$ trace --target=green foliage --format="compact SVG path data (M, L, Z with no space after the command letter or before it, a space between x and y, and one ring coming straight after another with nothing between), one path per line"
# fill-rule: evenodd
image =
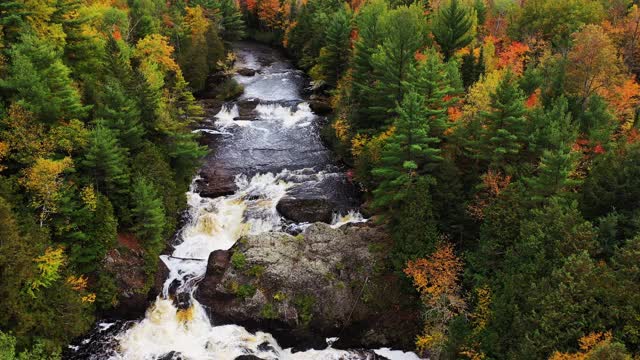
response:
M241 252L237 251L236 253L235 251L231 257L231 263L233 267L239 270L241 270L245 268L246 264L246 256Z
M524 96L511 74L507 74L500 83L495 93L491 94L491 110L482 112L481 119L483 126L481 131L478 157L486 161L490 168L510 173L514 173L513 165L515 161L525 149L527 129L527 122L525 117Z
M242 284L237 287L237 288L234 294L242 299L245 300L254 296L256 292L256 287L250 284Z
M426 21L423 11L417 4L408 7L402 6L381 15L378 21L382 37L381 43L372 55L370 59L374 83L370 86L365 87L362 96L369 97L371 102L366 112L368 117L366 128L379 130L383 125L388 124L388 119L393 118L396 108L403 101L404 95L410 91L408 82L411 78L411 72L417 61L415 57L416 52L426 44Z
M122 209L127 207L126 198L123 193L128 189L130 178L130 172L127 160L128 155L126 150L121 147L116 137L116 133L105 125L102 121L98 121L90 136L90 143L82 165L88 169L94 180L98 191L102 192L113 199L117 209L122 212Z
M313 295L299 295L294 298L294 304L296 307L298 314L298 319L303 327L307 327L310 323L313 318L313 309L315 305L316 300Z
M71 79L69 68L60 60L61 53L49 42L30 34L26 34L21 37L21 41L14 46L10 52L11 61L8 71L8 76L0 82L1 87L13 93L12 98L30 111L34 113L43 120L50 121L57 119L64 119L85 118L89 107L82 105L80 96Z
M131 228L136 236L140 241L145 251L145 260L147 264L147 272L152 275L158 260L158 256L164 247L164 243L165 215L161 199L152 183L143 177L138 179L134 182L131 197L132 202L131 215L132 224Z
M398 117L394 122L395 132L387 141L383 149L380 165L371 172L380 179L378 188L374 189L374 206L385 209L392 209L407 199L408 191L419 178L420 174L425 174L431 164L441 159L439 149L433 147L439 140L429 136L429 126L425 120L429 111L424 105L424 101L417 93L411 92L397 109Z
M278 312L272 303L266 303L261 310L260 315L262 318L267 319L277 319L278 317Z
M568 0L564 1L546 0L534 0L527 1L517 14L517 20L512 25L512 31L521 38L538 33L546 40L551 41L556 47L567 47L569 39L571 34L587 24L598 23L602 18L604 13L601 1L583 0Z
M311 73L317 73L316 78L324 81L331 86L335 87L339 78L345 71L349 62L350 50L351 20L351 11L346 7L337 11L331 16L331 20L325 34L327 43L320 51L317 64L311 69Z
M468 7L460 3L460 0L451 0L440 7L433 20L432 31L435 39L441 49L447 61L457 50L462 48L471 43L475 35L475 29L477 21L475 12L472 7Z

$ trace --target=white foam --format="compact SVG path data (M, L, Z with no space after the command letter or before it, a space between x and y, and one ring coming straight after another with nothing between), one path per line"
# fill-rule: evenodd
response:
M294 111L292 107L280 105L281 104L260 104L256 107L256 111L261 119L273 121L281 121L284 126L288 128L300 123L305 125L303 126L307 126L312 122L310 122L315 116L311 110L308 103L299 103L295 111Z
M345 216L339 213L334 213L331 225L332 228L338 228L346 224L351 223L363 223L368 221L361 213L355 210L349 210Z

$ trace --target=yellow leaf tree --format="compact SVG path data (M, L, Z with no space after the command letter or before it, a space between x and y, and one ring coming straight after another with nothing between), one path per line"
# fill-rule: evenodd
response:
M22 185L27 189L32 196L32 206L40 211L40 226L43 226L44 221L53 213L57 212L57 206L61 196L61 191L63 187L63 173L72 167L73 163L70 157L66 157L61 160L55 160L38 158L32 166L25 170L24 176L21 180Z

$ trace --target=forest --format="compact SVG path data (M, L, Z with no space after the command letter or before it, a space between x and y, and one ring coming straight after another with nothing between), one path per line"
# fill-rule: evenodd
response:
M228 72L234 61L232 42L247 38L281 48L330 100L332 115L322 134L363 191L365 213L386 228L394 241L385 270L398 276L406 293L422 310L423 330L415 336L415 353L431 359L632 359L640 357L640 82L640 2L636 0L3 0L0 4L0 309L0 359L57 359L69 341L87 332L99 315L117 305L117 286L102 260L128 238L138 239L149 280L138 291L146 294L152 285L161 251L177 229L187 201L184 195L206 152L190 127L205 115L195 98L206 88L209 74ZM232 95L238 85L231 82L221 85Z

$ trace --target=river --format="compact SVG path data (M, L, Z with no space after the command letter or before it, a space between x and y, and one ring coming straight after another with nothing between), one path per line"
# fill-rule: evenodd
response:
M235 75L236 80L245 87L241 98L225 105L209 117L197 131L202 133L212 150L188 192L188 220L171 245L171 255L164 255L160 258L169 271L162 292L140 320L100 322L88 336L70 347L65 359L218 359L223 360L249 356L262 359L371 359L383 357L393 359L418 359L414 354L384 349L369 351L353 351L332 349L297 351L282 349L272 335L262 332L252 333L237 325L215 325L217 319L208 317L207 310L193 296L206 271L208 256L212 251L230 249L242 235L276 231L301 232L308 224L285 219L277 209L278 202L285 196L322 197L332 205L332 226L340 226L349 222L366 221L357 211L359 195L342 168L335 163L330 152L321 141L319 133L322 118L314 114L305 100L304 91L307 81L303 73L295 69L287 59L274 49L253 43L238 43L235 48L238 68L256 70L255 76ZM179 307L172 299L183 299Z

